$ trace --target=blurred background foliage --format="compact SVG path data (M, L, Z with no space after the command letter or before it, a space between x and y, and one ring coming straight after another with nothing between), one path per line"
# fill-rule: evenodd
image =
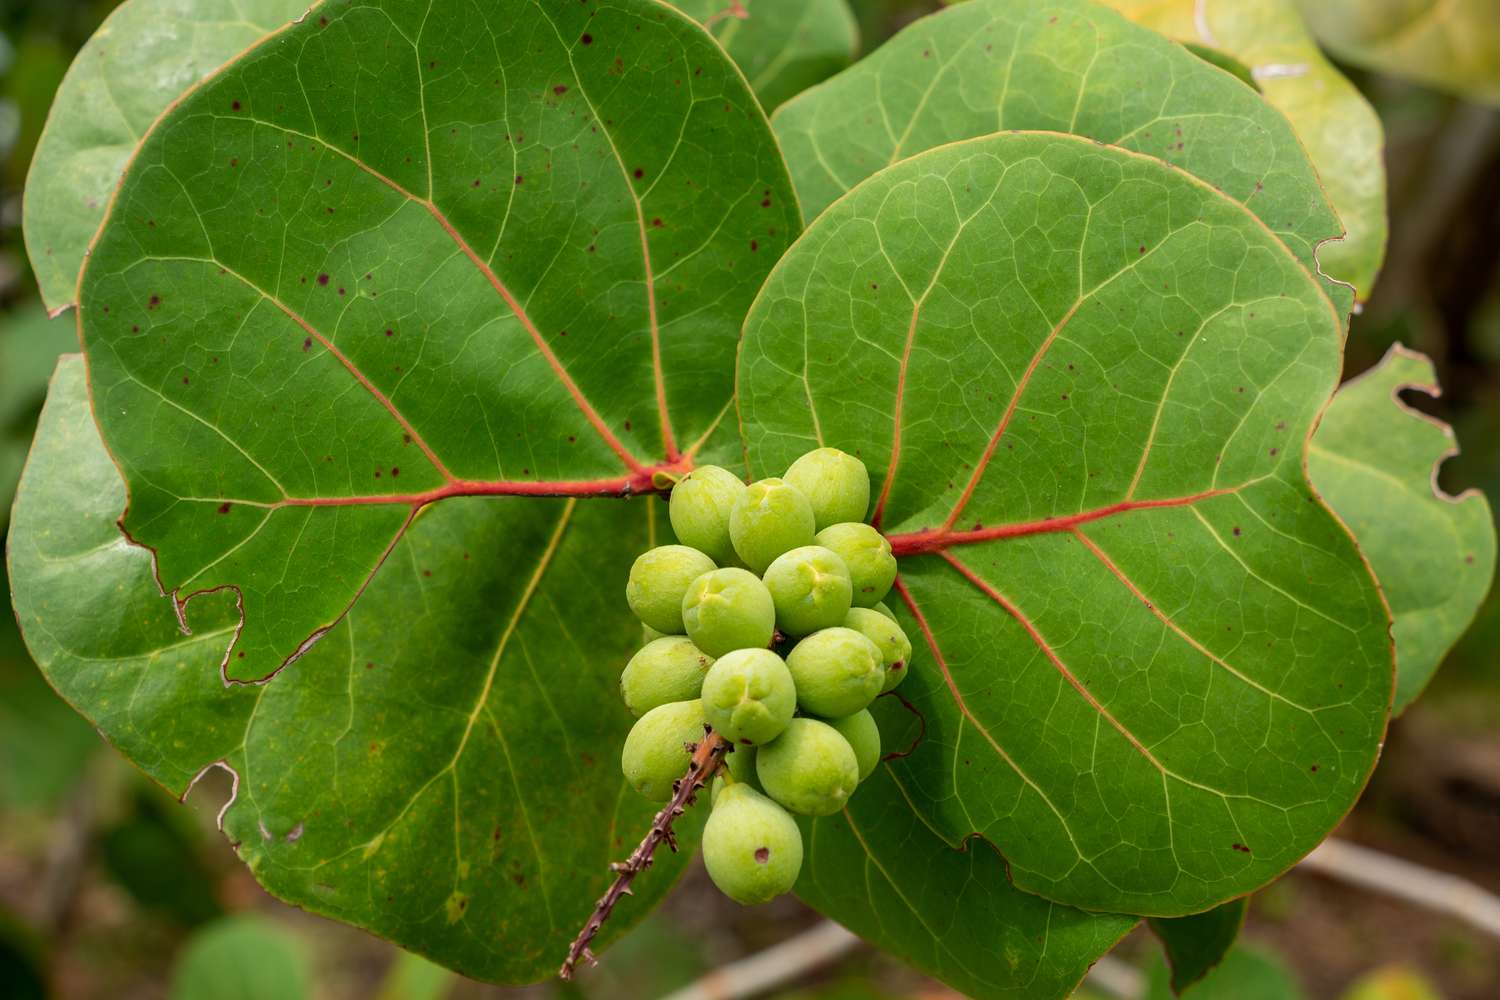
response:
M224 776L211 771L183 808L102 746L95 732L55 696L29 661L11 615L0 615L0 999L41 997L199 1000L281 998L653 997L669 993L724 963L784 940L819 919L790 898L747 911L711 891L701 868L692 871L668 903L573 984L508 991L469 982L351 928L309 916L267 898L215 828L215 814L230 792ZM1413 394L1408 403L1453 424L1464 451L1441 466L1439 483L1452 494L1474 486L1500 498L1500 109L1364 68L1340 64L1378 112L1387 136L1391 234L1383 275L1351 328L1345 375L1364 371L1398 340L1433 357L1446 392L1439 399ZM1473 929L1315 876L1294 873L1255 896L1240 947L1189 997L1258 1000L1343 996L1349 1000L1478 1000L1500 996L1500 949ZM1494 593L1423 699L1393 725L1374 783L1340 835L1500 890L1500 599ZM2 531L54 358L75 343L71 318L49 321L39 303L20 239L22 184L54 92L74 53L115 5L114 0L3 0L0 4L0 480L0 526ZM780 996L802 1000L872 1000L953 995L890 959L857 949ZM865 52L935 5L908 0L853 0ZM1168 997L1167 975L1154 940L1137 930L1117 952L1143 970L1146 997ZM1500 52L1500 17L1472 48ZM1336 55L1379 66L1347 46ZM1079 996L1110 996L1091 982Z

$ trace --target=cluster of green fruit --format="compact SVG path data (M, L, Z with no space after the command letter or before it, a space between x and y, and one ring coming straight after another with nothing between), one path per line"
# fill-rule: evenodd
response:
M783 476L747 484L721 467L701 466L676 483L670 497L670 521L680 544L659 546L641 555L632 566L626 595L649 640L625 667L620 686L626 705L638 718L624 745L622 764L626 777L646 798L667 802L686 769L687 755L709 725L733 746L711 792L713 809L702 839L705 865L720 890L743 904L761 903L791 889L803 860L802 837L792 813L821 817L838 811L881 759L881 735L867 706L904 680L911 651L910 642L883 601L898 569L888 541L864 520L871 488L863 462L841 451L824 447L800 457Z

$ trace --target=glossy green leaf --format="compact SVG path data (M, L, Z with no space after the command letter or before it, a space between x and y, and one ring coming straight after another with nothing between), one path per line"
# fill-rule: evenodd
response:
M803 824L807 855L796 891L802 899L874 944L971 997L1031 999L1068 996L1090 967L1138 922L1138 917L1087 913L1022 892L1009 884L1003 859L988 843L949 841L929 826L910 800L897 768L886 764L866 780L843 813ZM911 715L893 695L878 700L875 710L886 740L904 747L918 735L909 731Z
M1370 103L1322 54L1304 24L1295 0L1101 0L1133 20L1187 43L1202 43L1220 48L1249 65L1266 100L1287 117L1308 152L1325 190L1347 231L1345 239L1323 245L1317 257L1327 274L1354 285L1361 300L1368 297L1383 260L1388 233L1383 129Z
M1399 395L1405 389L1440 395L1431 360L1396 344L1378 365L1342 386L1321 422L1309 454L1309 470L1315 487L1352 530L1382 586L1393 616L1398 669L1394 709L1401 712L1422 692L1446 654L1472 622L1494 579L1496 558L1496 530L1490 506L1478 489L1450 497L1436 485L1440 463L1458 451L1452 428L1404 405Z
M233 679L267 678L342 619L424 504L463 495L623 495L654 487L660 467L684 463L719 428L725 444L738 328L760 280L799 228L799 212L767 121L742 77L711 38L682 14L651 0L555 5L512 0L476 7L462 0L329 2L255 47L180 101L143 141L83 273L80 317L97 419L130 490L125 531L156 553L160 583L182 604L194 595L233 588L245 614L224 666Z
M89 243L104 216L106 206L135 147L157 117L190 86L273 29L306 11L311 0L128 0L115 10L79 53L54 98L48 124L32 160L22 209L27 249L47 307L56 312L74 304L79 273Z
M207 927L188 940L173 972L170 995L173 1000L303 1000L313 995L311 963L299 942L287 931L266 918L254 915L229 917Z
M1343 60L1385 73L1405 77L1477 100L1493 103L1500 102L1500 7L1491 0L1299 0L1304 15L1320 41Z
M893 767L916 807L950 843L978 834L1000 849L1017 887L1086 909L1168 916L1197 912L1266 884L1318 844L1353 804L1377 756L1393 679L1389 621L1371 573L1343 526L1315 497L1302 471L1306 437L1339 378L1341 329L1335 310L1295 256L1238 203L1156 159L1058 133L1018 133L954 143L903 162L867 180L821 216L774 270L748 319L739 370L740 410L753 475L770 474L822 441L858 453L879 485L876 515L899 556L908 630L920 652L902 692L926 720L926 737Z
M222 816L223 827L258 880L273 894L308 910L359 925L476 978L519 983L549 976L610 877L608 862L625 854L656 808L626 788L614 758L631 721L616 694L618 670L639 632L619 598L632 554L648 544L648 503L463 499L434 506L417 519L357 608L300 660L265 685L224 684L218 666L238 620L232 595L223 592L193 603L187 636L151 580L150 554L122 540L115 524L125 491L91 420L81 360L71 356L60 364L18 499L8 558L17 614L35 659L53 686L135 764L176 794L186 794L202 772L218 764L234 774L235 795ZM685 855L662 855L606 930L615 934L646 913L681 869ZM695 817L680 828L687 848L695 839Z
M1316 248L1343 231L1293 130L1283 116L1242 83L1157 34L1087 0L1048 0L1038 3L971 0L913 23L870 57L778 109L774 123L809 221L861 180L900 159L946 143L1005 130L1045 130L1072 133L1151 155L1194 175L1246 205L1276 233L1308 271L1316 274ZM1325 278L1324 286L1344 316L1353 299L1350 289Z
M1221 965L1197 984L1182 994L1185 1000L1301 1000L1305 995L1292 972L1283 960L1271 953L1256 947L1236 947L1230 951ZM1176 995L1167 966L1158 960L1150 970L1145 1000L1172 1000Z
M851 63L859 45L858 28L847 0L674 0L674 5L705 25L741 68L767 112Z
M1242 897L1202 913L1176 918L1151 918L1149 926L1161 943L1170 972L1170 985L1173 992L1179 994L1205 977L1223 961L1238 937L1248 911L1248 897Z

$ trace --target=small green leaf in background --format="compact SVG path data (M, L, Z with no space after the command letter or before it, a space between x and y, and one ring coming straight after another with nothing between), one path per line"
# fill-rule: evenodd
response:
M49 378L61 353L78 349L76 324L68 320L50 320L40 305L0 314L0 529L7 523L14 492L35 425L35 414L40 408Z
M443 967L412 953L398 950L390 968L383 980L375 1000L441 1000L458 980L455 974Z
M270 920L254 915L227 917L204 928L187 940L173 970L169 994L170 1000L305 1000L312 995L311 966L298 941Z
M910 804L894 769L884 764L869 778L842 814L803 822L806 856L797 896L868 941L969 996L991 1000L1067 996L1099 957L1107 952L1139 921L1137 917L1083 912L1019 890L1010 884L1004 861L991 845L976 838L952 844L943 839ZM911 716L893 696L876 703L884 736L904 729Z
M1002 130L1040 130L1072 133L1154 157L1201 178L1258 215L1324 288L1343 317L1353 302L1352 289L1317 273L1317 246L1344 232L1298 137L1287 120L1255 91L1159 34L1086 0L1049 0L1021 3L1010 0L969 0L912 23L873 54L779 108L773 119L808 222L861 180L895 162L933 147Z
M1303 12L1319 41L1347 62L1395 76L1404 77L1481 102L1500 103L1500 5L1493 0L1299 0Z
M148 786L132 773L132 779L140 783L131 796L129 812L99 836L100 861L112 879L132 896L141 909L159 914L182 926L198 925L221 915L221 907L215 895L216 881L200 855L199 838L192 814L175 807L157 788Z
M1325 58L1304 25L1295 0L1101 0L1133 20L1176 39L1218 47L1249 66L1266 100L1286 115L1308 152L1328 197L1348 231L1343 240L1323 244L1317 254L1325 273L1354 285L1361 302L1369 296L1384 257L1388 231L1382 126L1374 110L1356 88Z
M1290 968L1277 956L1260 948L1251 946L1237 946L1229 951L1221 964L1196 984L1181 994L1184 1000L1303 1000L1304 993ZM1146 1000L1172 1000L1176 997L1166 963L1158 957L1153 960L1149 973Z
M674 0L674 5L705 25L739 66L767 112L850 64L859 46L858 28L847 0Z
M19 916L0 905L0 991L7 1000L44 1000L48 995L45 943Z
M1171 989L1178 994L1208 974L1223 960L1238 938L1248 910L1249 897L1242 897L1202 913L1178 918L1151 918L1148 923L1162 945L1171 974Z
M28 253L47 308L56 312L73 304L80 266L122 172L138 142L159 114L190 86L282 23L304 13L312 0L213 0L127 0L110 16L77 55L54 99L49 124L32 160L23 203L23 222Z
M618 699L617 678L639 629L620 598L633 553L648 546L649 516L659 504L468 499L445 502L420 516L355 611L311 651L265 686L223 684L218 665L237 618L231 594L195 606L197 631L186 636L153 584L150 554L121 538L116 522L125 489L92 421L81 356L60 361L18 495L8 557L17 615L35 660L53 686L125 756L176 795L186 794L198 773L220 761L236 775L236 794L223 817L225 830L261 884L285 901L372 931L476 978L516 982L548 977L611 877L607 863L626 855L656 809L631 791L618 772L617 753L632 720ZM690 858L703 817L697 809L678 828L684 853L662 855L604 931L615 937L651 911Z
M901 693L926 720L926 736L891 765L916 812L951 844L978 834L998 847L1018 888L1089 910L1174 917L1197 912L1264 886L1322 841L1358 798L1379 752L1393 680L1389 620L1374 579L1344 526L1314 496L1303 467L1304 447L1341 371L1342 326L1321 285L1245 206L1162 160L1060 133L1004 133L936 148L874 175L821 215L775 268L747 321L740 362L740 413L753 476L774 474L812 446L835 443L864 459L876 487L876 516L900 560L900 588L891 601L917 651ZM1238 93L1255 95L1216 69L1202 67Z
M1477 489L1449 497L1437 487L1438 466L1457 449L1452 428L1403 404L1398 394L1411 389L1437 397L1441 391L1430 359L1397 344L1376 367L1342 385L1324 416L1309 452L1308 469L1315 487L1353 532L1381 584L1393 616L1397 658L1396 713L1405 709L1424 689L1444 657L1472 621L1490 587L1496 569L1496 531L1489 503Z
M1342 1000L1442 1000L1442 995L1434 984L1421 974L1420 970L1404 965L1392 965L1377 969L1362 977L1343 994Z

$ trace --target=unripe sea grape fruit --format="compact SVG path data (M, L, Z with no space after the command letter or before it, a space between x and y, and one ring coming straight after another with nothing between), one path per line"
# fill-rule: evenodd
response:
M734 783L723 788L717 797L703 833L702 846L704 864L716 886L730 898L745 905L763 903L791 890L799 874L803 856L802 838L796 821L780 806L744 783Z
M868 473L861 460L835 448L820 448L803 455L792 464L783 478L802 492L808 499L814 513L817 530L837 523L863 521L869 505L870 485Z
M860 775L857 756L849 743L834 727L815 719L799 717L793 719L781 736L757 750L757 773L767 794L790 811L813 816L830 815L843 807L858 783Z
M676 483L671 492L669 507L669 516L673 531L680 542L705 552L721 566L737 562L729 533L729 517L735 502L746 490L746 485L734 474L720 467L708 465L697 468Z
M707 654L717 657L738 649L769 647L775 629L775 610L772 597L762 581L748 570L730 567L706 573L693 581L682 598L681 613L686 631L695 644Z
M852 586L852 605L862 607L872 607L884 599L891 587L897 572L897 563L889 543L881 533L870 525L858 522L845 522L828 526L819 531L815 537L817 544L834 552L842 559L848 571Z
M730 515L729 529L733 546L740 559L754 572L762 574L776 557L792 549L812 543L815 530L814 514L807 499L799 490L780 479L768 478L750 484L735 502Z
M849 742L857 760L859 781L863 782L874 770L881 758L881 739L878 727L871 713L867 709L839 719L827 720L829 725L836 730Z
M850 575L842 560L836 553L820 546L813 545L795 548L777 557L768 568L763 578L775 605L777 627L786 634L799 636L842 623L851 606L852 590Z
M892 621L896 621L896 617L894 613L886 603L882 601L875 604L872 608Z
M786 662L796 686L798 704L807 712L827 718L837 718L853 714L867 707L881 691L884 680L884 666L879 648L860 632L842 626L820 630L801 640L788 654Z
M628 709L638 717L653 708L671 702L691 700L699 697L704 677L714 662L713 658L704 653L685 636L666 636L649 642L630 659L621 675L620 686L622 697Z
M892 690L905 678L912 651L911 643L898 623L874 609L854 608L849 612L843 624L870 639L880 651L885 672L882 692Z
M700 700L666 703L647 711L633 726L626 738L622 752L622 771L630 784L650 801L664 802L672 798L673 783L685 775L690 764L691 746L704 738L704 715Z
M757 748L753 746L736 746L724 759L725 766L735 781L748 783L759 791L763 791L759 783L756 771Z
M790 672L781 657L765 648L746 648L729 652L717 660L704 679L702 694L705 718L714 729L735 744L758 745L776 738L792 718L796 705L796 691Z
M665 634L681 634L684 630L682 611L683 598L690 584L699 577L716 569L713 561L702 552L684 545L666 545L648 550L637 557L631 569L626 590L626 597L631 610L644 624Z

